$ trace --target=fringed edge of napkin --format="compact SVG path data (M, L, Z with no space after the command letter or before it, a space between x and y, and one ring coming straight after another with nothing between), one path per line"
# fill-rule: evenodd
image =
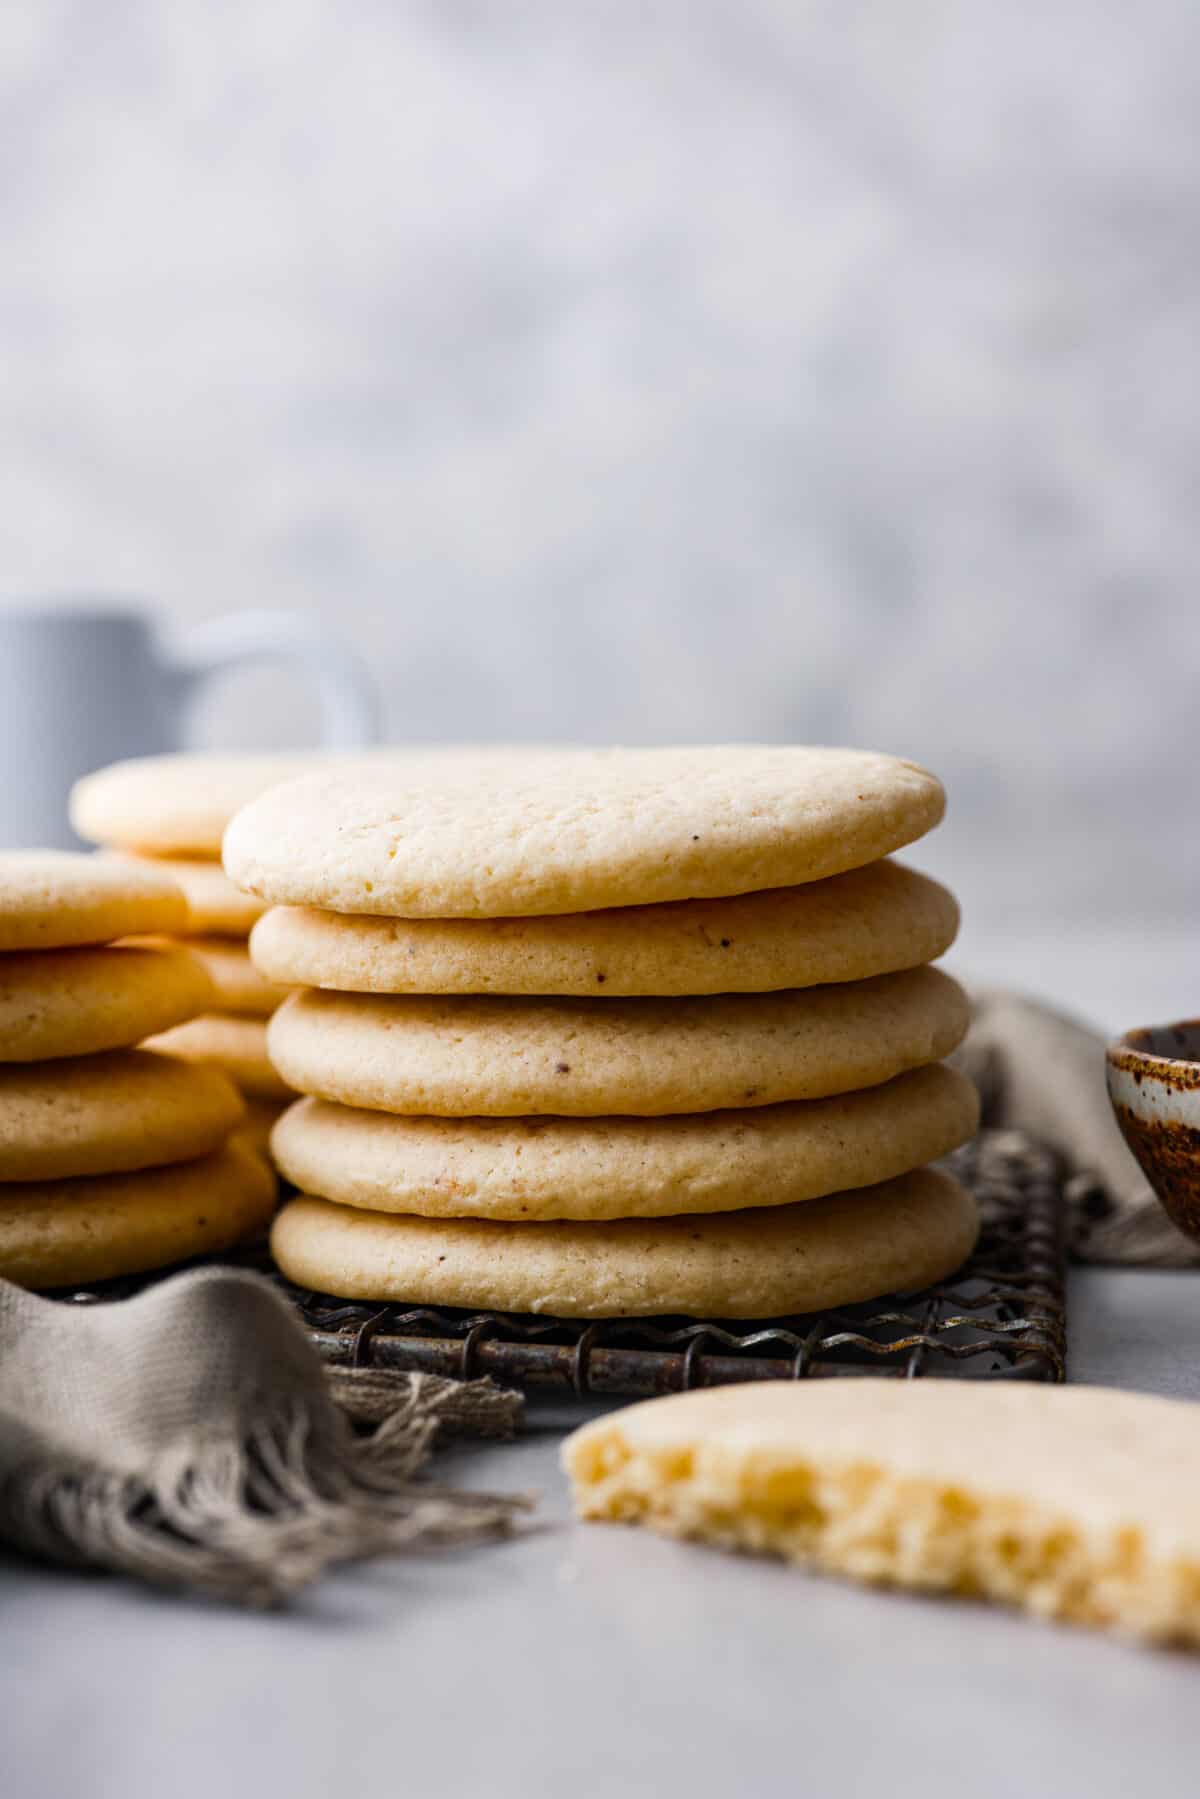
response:
M466 1383L377 1369L328 1370L317 1406L260 1396L240 1441L203 1436L160 1456L144 1476L113 1473L88 1462L4 1456L10 1470L0 1485L0 1534L32 1553L63 1564L99 1566L254 1607L281 1605L333 1564L397 1550L449 1548L505 1535L532 1502L528 1497L458 1491L418 1481L439 1430L490 1437L511 1436L521 1416L522 1398L484 1379ZM330 1427L326 1390L341 1413ZM377 1425L369 1436L352 1429L350 1421Z

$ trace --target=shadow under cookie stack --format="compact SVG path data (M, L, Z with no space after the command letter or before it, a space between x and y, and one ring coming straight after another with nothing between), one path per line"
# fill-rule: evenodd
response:
M239 1095L224 1074L135 1047L159 1031L177 1029L212 1002L211 980L203 966L182 948L133 946L116 939L176 933L186 921L186 900L163 873L105 862L91 855L32 850L0 852L0 1275L35 1289L77 1285L163 1266L202 1253L223 1251L265 1227L275 1203L275 1180L260 1156L234 1138L244 1118Z
M246 1105L244 1136L265 1154L272 1125L293 1095L266 1055L266 1022L288 992L266 981L254 968L247 946L249 931L264 908L226 878L220 863L222 833L238 807L312 760L298 756L182 754L117 763L82 779L71 796L72 822L81 836L136 866L157 868L173 877L187 898L187 914L179 935L209 973L213 989L209 1009L155 1038L151 1047L185 1060L222 1068L241 1091Z
M271 1244L280 1267L299 1285L349 1297L587 1317L663 1314L748 1318L800 1313L922 1286L953 1271L971 1251L979 1225L971 1196L931 1163L971 1136L978 1118L974 1088L942 1062L966 1031L967 1002L954 982L929 965L954 939L958 908L944 888L886 858L939 822L944 802L939 782L913 764L857 751L743 747L705 750L486 752L412 770L381 764L316 773L273 789L238 813L225 838L225 866L235 883L273 906L253 929L251 952L266 980L300 987L271 1020L268 1049L283 1079L306 1095L274 1127L276 1163L301 1191L277 1216Z

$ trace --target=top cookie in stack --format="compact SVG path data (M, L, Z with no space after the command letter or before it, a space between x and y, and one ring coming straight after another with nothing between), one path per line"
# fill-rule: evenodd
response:
M672 1311L748 1317L806 1310L924 1283L958 1265L975 1237L974 1207L949 1177L922 1170L975 1128L974 1091L941 1063L965 1031L966 1002L953 981L926 966L953 940L958 909L943 888L884 859L938 823L945 801L937 779L910 763L861 751L740 746L720 749L502 752L325 770L275 788L237 814L225 838L226 869L239 885L279 907L256 925L251 950L267 979L305 985L270 1026L270 1054L289 1082L311 1096L287 1112L272 1140L282 1168L311 1195L288 1206L275 1229L276 1255L293 1278L350 1295L593 1315Z
M213 991L213 1008L152 1040L152 1047L186 1059L221 1067L242 1091L248 1106L246 1133L264 1149L271 1124L291 1096L266 1054L266 1020L286 995L287 988L273 985L256 972L245 944L251 928L263 909L261 903L237 888L220 868L221 835L235 812L270 786L317 765L315 754L294 753L241 755L186 753L134 759L99 770L78 782L71 796L71 820L81 836L121 856L128 865L168 872L185 894L188 912L180 934L208 971Z

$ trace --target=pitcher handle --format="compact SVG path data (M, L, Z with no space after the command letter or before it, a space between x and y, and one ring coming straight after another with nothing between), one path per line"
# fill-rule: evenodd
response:
M339 638L303 615L281 610L255 609L221 616L174 635L165 653L167 665L185 704L198 684L229 667L271 661L296 667L311 679L320 703L322 744L329 748L350 749L366 747L378 741L379 713L377 692L360 658Z

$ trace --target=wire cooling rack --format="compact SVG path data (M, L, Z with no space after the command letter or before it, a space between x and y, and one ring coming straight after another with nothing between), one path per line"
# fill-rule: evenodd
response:
M279 1282L292 1299L320 1355L337 1366L372 1365L466 1378L486 1374L505 1385L607 1395L651 1395L740 1381L882 1374L905 1378L932 1374L1058 1382L1065 1378L1066 1323L1062 1174L1054 1154L1017 1131L985 1131L945 1164L972 1188L980 1204L983 1226L976 1252L955 1277L918 1293L809 1315L743 1323L682 1318L571 1321L519 1314L349 1302Z
M1016 1131L984 1130L945 1164L976 1193L983 1225L976 1252L953 1278L917 1293L814 1314L748 1322L667 1318L573 1321L521 1314L353 1302L295 1287L270 1267L262 1250L223 1260L265 1269L293 1303L321 1358L337 1366L379 1366L466 1378L487 1374L503 1385L585 1394L646 1396L738 1381L883 1374L903 1378L932 1375L1059 1382L1065 1378L1066 1327L1063 1178L1053 1152ZM87 1304L127 1296L172 1270L60 1293L61 1299Z

